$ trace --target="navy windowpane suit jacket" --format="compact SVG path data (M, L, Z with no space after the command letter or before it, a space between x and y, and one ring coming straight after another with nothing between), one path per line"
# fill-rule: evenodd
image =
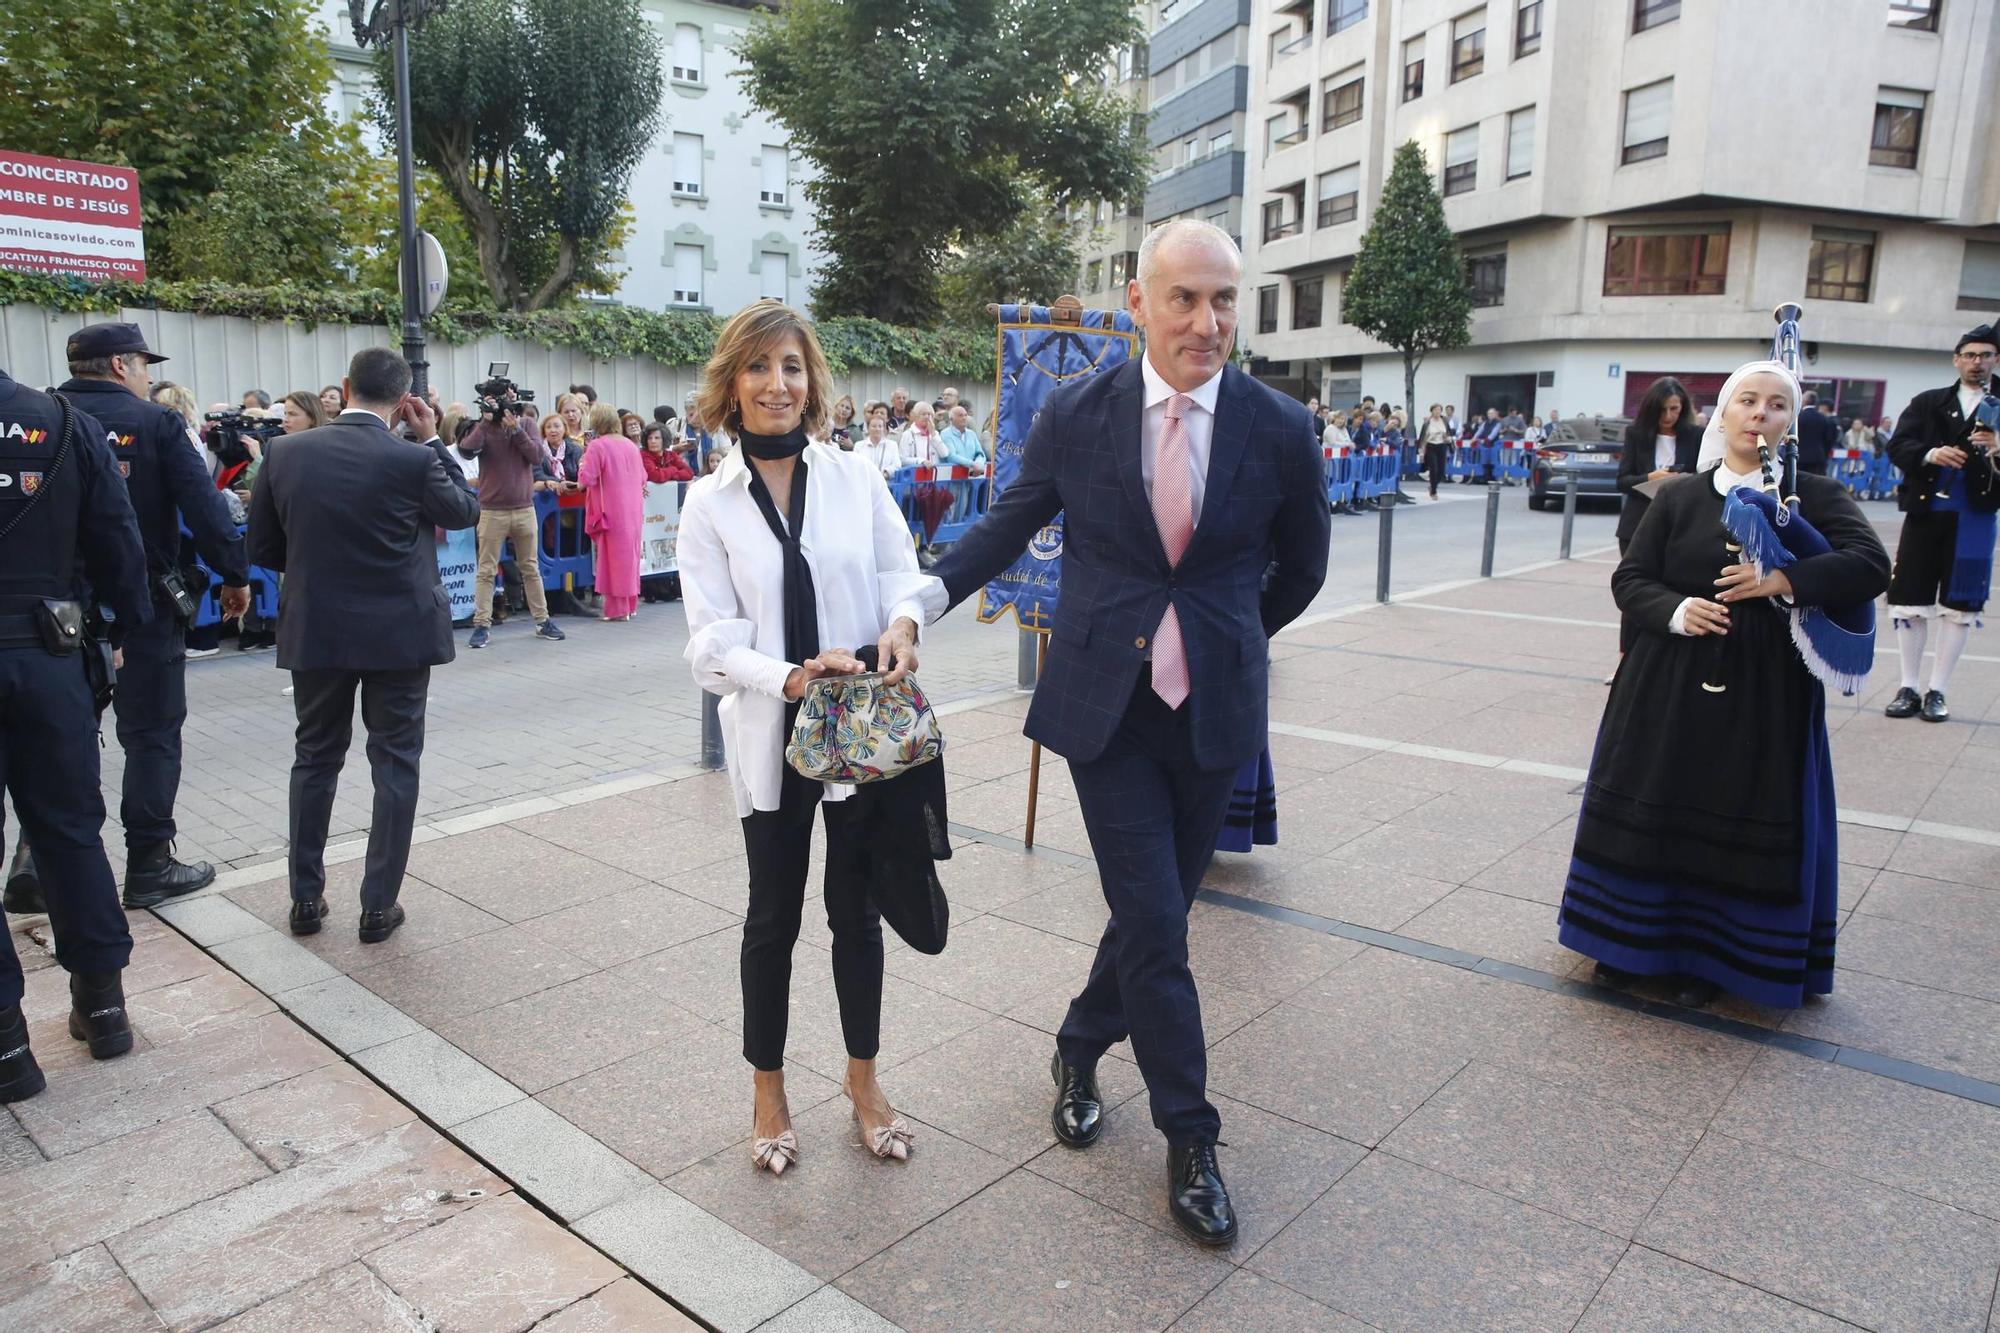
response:
M1176 607L1189 661L1191 692L1186 703L1196 763L1208 770L1236 767L1259 754L1267 739L1268 638L1302 612L1324 582L1331 524L1317 433L1305 408L1229 365L1218 393L1205 494L1196 530L1178 567L1169 567L1140 469L1143 370L1136 358L1110 372L1057 388L1043 408L1025 443L1020 473L989 511L933 569L954 605L999 574L1060 511L1065 519L1061 593L1045 666L1027 720L1025 734L1064 757L1087 763L1102 754L1122 720L1155 633L1170 602Z

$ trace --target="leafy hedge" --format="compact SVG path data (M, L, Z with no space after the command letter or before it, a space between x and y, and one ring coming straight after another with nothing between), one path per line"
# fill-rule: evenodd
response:
M396 326L402 318L397 294L374 289L313 287L297 284L255 287L203 282L95 283L81 278L0 271L0 304L24 303L67 312L115 312L124 307L302 323L342 323ZM653 312L631 307L574 306L523 314L448 304L425 323L429 336L446 344L463 344L487 335L502 335L577 351L598 360L644 355L671 367L705 363L723 322L718 316L694 311ZM992 332L973 328L912 329L861 318L831 318L815 324L823 347L835 373L857 368L914 369L953 379L982 380L993 368Z

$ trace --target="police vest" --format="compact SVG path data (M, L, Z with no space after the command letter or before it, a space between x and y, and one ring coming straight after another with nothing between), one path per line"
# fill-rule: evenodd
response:
M84 419L75 422L68 456L50 478L59 446L61 410L51 398L22 388L8 402L0 403L0 530L21 519L0 545L0 613L17 614L29 609L28 599L75 597L77 574L76 550L81 504L81 432L89 427Z

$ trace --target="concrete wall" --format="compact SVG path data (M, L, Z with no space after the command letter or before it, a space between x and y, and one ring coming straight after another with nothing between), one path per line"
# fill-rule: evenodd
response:
M156 369L157 377L190 385L204 410L213 402L236 403L247 388L262 388L276 397L295 389L319 390L323 385L339 383L349 358L364 346L399 346L396 331L384 326L325 324L310 330L300 325L144 310L125 310L120 317L141 325L153 350L173 358ZM492 360L512 362L511 378L535 393L542 412L552 411L556 395L573 383L590 383L604 400L648 416L657 403L679 407L697 380L697 367L666 367L648 358L593 359L575 351L493 336L462 347L430 346L431 374L443 401L468 400ZM67 378L63 349L70 331L110 316L68 314L19 304L0 306L0 366L19 381L39 388ZM836 378L834 393L886 400L894 386L908 387L914 397L934 399L947 381L923 371L858 370ZM979 382L957 381L957 387L983 413L993 405L992 378L984 375Z

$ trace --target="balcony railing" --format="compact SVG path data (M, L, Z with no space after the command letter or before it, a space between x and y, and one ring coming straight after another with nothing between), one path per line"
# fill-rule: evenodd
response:
M1277 224L1267 224L1264 229L1263 239L1266 244L1289 237L1301 234L1303 230L1303 219L1295 219L1291 221Z
M1276 47L1273 53L1274 58L1280 58L1307 49L1312 44L1314 35L1312 30L1309 26L1305 31L1291 40Z
M1309 127L1303 125L1288 133L1277 137L1272 142L1273 152L1278 151L1305 142L1310 136Z

